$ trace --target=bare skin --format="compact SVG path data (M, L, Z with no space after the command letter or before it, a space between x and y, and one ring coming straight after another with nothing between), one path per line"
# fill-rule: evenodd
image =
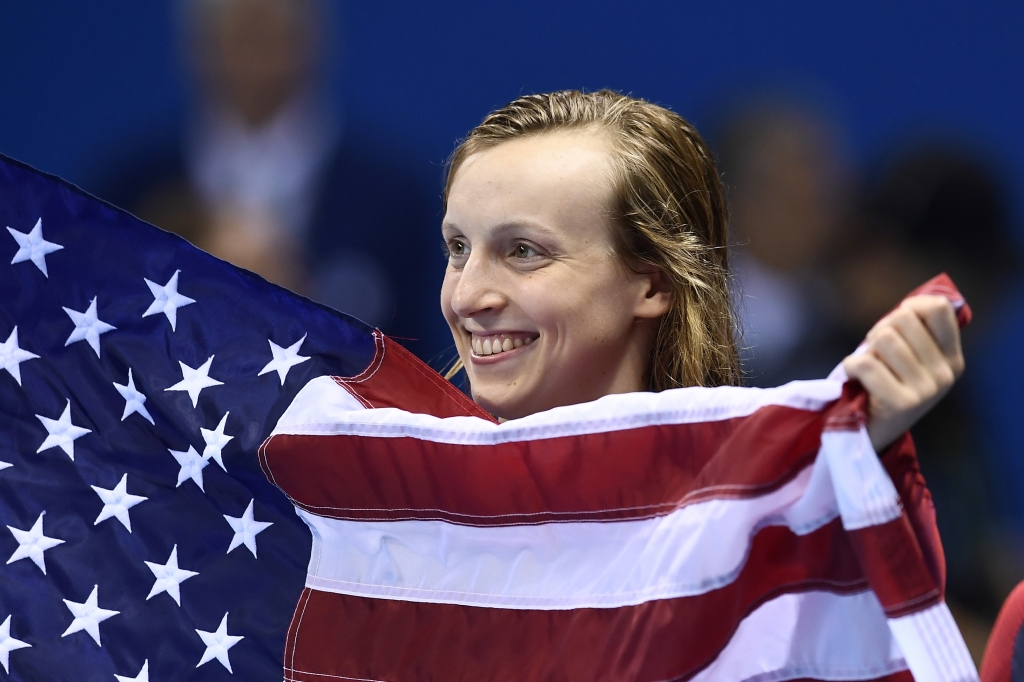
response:
M663 288L661 272L636 273L626 268L614 250L608 216L612 192L607 144L603 137L590 133L543 135L507 143L469 158L459 171L451 191L442 230L451 255L441 294L442 307L473 388L474 399L485 409L502 418L516 418L561 405L590 401L608 394L642 390L658 318L668 310L671 294ZM495 354L480 347L483 342L510 342L512 349Z
M869 394L869 416L868 431L875 449L879 450L893 441L932 408L950 389L963 372L965 366L956 316L948 300L940 296L916 296L906 300L895 310L875 325L868 334L864 354L847 356L843 364L848 376L860 381Z
M450 192L442 232L450 254L440 303L471 383L474 399L486 410L502 419L514 419L558 406L591 401L608 394L646 390L645 376L659 318L668 311L672 297L661 271L636 271L626 267L614 251L609 213L613 192L608 141L596 131L538 135L507 142L469 157L457 173ZM869 435L879 451L926 413L949 389L964 369L957 324L950 304L939 297L916 297L876 325L869 335L867 352L844 360L848 375L861 381L870 394Z

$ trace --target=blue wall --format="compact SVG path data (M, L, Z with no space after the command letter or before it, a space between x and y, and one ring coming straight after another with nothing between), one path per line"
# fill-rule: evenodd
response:
M332 88L353 115L372 117L423 163L440 162L460 137L490 109L521 93L568 87L613 87L667 104L702 125L717 97L745 84L768 80L811 90L826 100L847 130L855 159L868 163L908 135L950 134L978 147L1002 166L1019 207L1024 188L1024 2L878 2L623 2L524 0L511 4L456 1L419 3L386 1L349 3L333 19L341 40ZM77 182L88 182L93 167L149 131L170 125L185 110L186 88L176 52L174 2L4 0L0 5L0 151Z

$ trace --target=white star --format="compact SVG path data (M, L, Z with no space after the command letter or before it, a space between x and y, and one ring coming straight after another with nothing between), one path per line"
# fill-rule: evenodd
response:
M94 486L89 486L95 491L102 501L104 505L94 524L95 525L112 517L117 518L127 530L131 532L131 526L129 510L148 498L127 493L126 487L127 483L127 473L114 488L109 490Z
M74 461L74 441L92 431L76 425L71 422L70 407L70 399L66 406L59 419L55 420L39 415L35 415L41 422L49 434L38 449L37 453L53 447L59 447Z
M63 246L53 243L44 240L42 233L41 217L29 233L22 233L9 227L6 228L20 246L10 264L31 260L42 272L48 278L45 256L50 253L63 249Z
M113 382L115 388L126 402L123 414L121 420L123 421L129 416L134 413L138 413L152 424L156 424L153 419L144 406L146 400L146 396L137 390L134 384L131 367L129 370L128 381L124 386Z
M144 663L138 675L134 677L123 676L115 674L115 677L118 682L149 682L148 665L148 658Z
M17 329L16 325L5 343L0 344L0 369L5 369L12 375L19 385L21 386L20 363L32 359L40 357L19 347Z
M145 561L146 565L153 573L156 579L154 584L148 596L147 600L163 592L168 593L180 607L181 606L179 585L184 581L200 573L178 568L177 551L175 545L166 564L161 564Z
M14 465L8 462L0 461L0 470L5 470L3 469L9 468L13 466Z
M272 341L268 339L271 349L273 357L272 361L265 366L257 375L260 376L272 371L277 371L282 387L285 381L286 376L291 367L306 361L311 358L308 356L302 356L298 354L300 348L306 337L304 334L303 337L289 347L285 348L279 346Z
M208 632L196 629L196 633L200 636L207 648L198 664L197 668L215 658L232 674L228 650L244 638L243 636L232 636L227 634L227 625L228 613L226 612L216 632Z
M9 673L9 655L11 651L23 648L31 647L32 645L12 637L10 633L11 616L9 615L0 627L0 664L3 665L5 672Z
M44 552L64 542L64 540L48 537L43 534L43 521L44 511L39 516L33 526L27 531L20 530L11 526L7 526L18 542L19 546L8 560L7 564L26 558L31 559L40 569L46 575Z
M117 328L98 319L96 307L97 303L97 296L90 301L89 306L85 312L78 312L65 307L63 309L75 324L75 328L65 343L65 347L79 341L86 340L100 358L100 335L116 329Z
M272 525L272 523L255 521L253 515L253 501L252 499L241 517L232 517L224 514L225 520L230 524L234 531L234 535L227 551L228 553L243 544L250 550L255 558L257 554L256 535Z
M73 621L62 635L63 637L79 631L84 630L93 638L97 645L102 646L100 640L99 623L121 612L99 608L97 603L98 597L98 585L95 585L87 600L82 603L76 603L66 599L63 600L74 617Z
M211 356L204 364L194 369L179 361L183 376L183 380L164 390L169 391L175 390L188 392L194 407L196 407L201 390L208 387L223 385L223 383L208 376L211 364L215 356Z
M214 459L226 472L226 468L222 458L222 449L234 437L225 434L224 429L229 412L226 412L215 430L211 430L200 428L201 434L206 443L202 456L205 460Z
M186 306L196 301L177 292L179 270L176 270L166 285L162 286L144 278L146 283L154 297L154 301L144 313L142 317L163 313L169 321L174 332L176 325L176 312L178 308Z
M199 455L194 448L190 445L187 451L178 451L168 450L176 460L181 467L178 476L176 487L180 487L182 483L191 478L198 486L203 491L203 479L202 470L210 463Z

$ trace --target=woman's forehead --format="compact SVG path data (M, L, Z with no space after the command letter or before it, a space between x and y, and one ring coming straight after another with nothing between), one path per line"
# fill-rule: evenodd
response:
M539 221L546 223L553 218L561 218L570 213L605 214L610 204L613 187L611 168L611 147L605 136L583 131L536 135L505 142L469 156L457 171L449 194L446 222L493 222L497 213L503 222L546 218Z
M601 170L597 166L610 166L612 145L609 136L599 131L584 129L535 134L508 140L469 155L463 163L456 176L456 183L465 172L474 168L477 174L484 172L492 174L503 168L535 174L555 170L569 171L579 169Z

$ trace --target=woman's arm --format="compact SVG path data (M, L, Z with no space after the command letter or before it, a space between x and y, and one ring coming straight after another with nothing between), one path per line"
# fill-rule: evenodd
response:
M944 396L963 372L965 364L961 348L959 327L953 308L944 296L921 295L906 299L898 308L876 324L867 335L865 352L846 357L844 367L849 378L858 379L868 392L868 432L875 450L880 452L911 426Z

